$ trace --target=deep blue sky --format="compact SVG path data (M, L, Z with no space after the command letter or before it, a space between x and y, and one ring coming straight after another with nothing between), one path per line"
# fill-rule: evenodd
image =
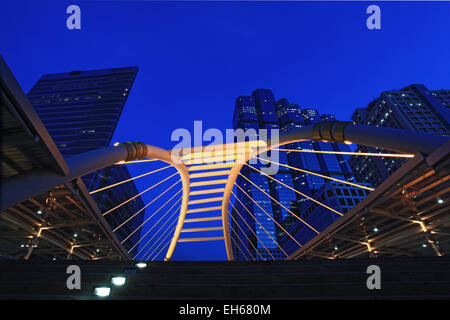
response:
M316 107L323 113L333 113L341 120L348 120L356 107L364 107L384 90L399 89L412 83L423 83L430 89L450 88L450 2L234 2L68 1L5 1L0 11L0 51L26 93L42 74L80 70L137 65L140 69L114 136L114 141L140 141L166 148L171 148L170 135L175 128L193 128L193 120L202 120L205 128L231 128L234 102L239 95L250 95L255 88L270 88L277 99L285 97L303 107ZM211 259L225 259L224 244L180 245L175 252L175 259L202 259L205 250ZM66 28L66 7L71 4L79 4L82 14L82 30L71 31ZM366 26L366 7L377 3L381 9L382 30L368 30ZM134 173L147 170L131 168ZM138 182L141 191L146 185Z

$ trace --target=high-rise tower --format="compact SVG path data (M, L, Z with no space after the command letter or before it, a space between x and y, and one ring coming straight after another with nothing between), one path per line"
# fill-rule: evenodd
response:
M278 153L278 163L290 166L279 166L279 170L272 177L284 184L284 186L252 169L248 166L244 166L236 182L238 186L236 190L238 199L235 204L236 208L232 213L232 227L234 231L232 235L237 238L234 242L243 246L246 250L239 250L235 244L234 252L236 259L246 259L245 252L250 252L252 257L259 259L285 259L285 253L290 254L284 248L286 240L286 235L283 229L288 230L299 221L293 215L300 216L306 219L311 212L310 207L311 202L291 189L297 190L309 196L314 196L323 189L327 181L321 177L300 172L291 168L301 168L324 175L347 181L355 181L347 162L349 156L327 153L317 153L313 151L350 151L348 145L324 142L306 141L286 145L280 148L285 150ZM253 92L251 96L242 96L237 98L235 108L233 122L234 129L279 129L279 133L282 134L292 129L322 121L331 121L336 119L333 115L320 114L317 109L309 108L301 109L299 105L290 103L285 97L276 102L271 90L259 89ZM336 219L335 215L327 219L319 219L317 229L323 229ZM299 234L294 237L309 238ZM349 210L346 204L341 210ZM259 170L262 165L253 165ZM295 150L304 150L312 152L299 152ZM239 228L234 221L239 223Z
M414 84L400 90L383 92L380 97L370 103L367 108L360 108L355 111L352 117L353 121L358 124L402 129L407 130L430 133L438 135L450 135L450 90L438 90L434 91L428 90L423 84ZM393 158L358 156L353 156L349 162L357 179L361 181L369 183L373 186L377 186L381 183L407 161L403 159ZM382 152L382 149L363 146L359 146L356 151L365 152Z
M49 74L43 75L28 93L28 97L64 157L68 157L100 148L109 146L119 119L137 73L138 67L105 69L88 71L74 71L65 73ZM82 178L87 187L91 191L131 177L125 165L117 165L88 175ZM106 191L92 194L100 209L103 212L126 200L138 193L135 185L132 181ZM105 217L113 229L135 212L143 207L142 198L138 197ZM120 241L141 221L145 214L145 210L131 222L115 232ZM124 243L125 247L131 247L139 238L139 231Z

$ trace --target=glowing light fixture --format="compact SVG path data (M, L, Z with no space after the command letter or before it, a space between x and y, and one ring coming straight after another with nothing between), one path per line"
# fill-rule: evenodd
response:
M124 285L126 281L126 277L122 276L113 276L111 279L111 283L116 286L120 286Z
M101 297L106 297L110 295L111 288L109 287L96 287L94 290L94 295Z
M136 267L140 269L146 268L147 267L147 263L143 262L139 262L135 264Z

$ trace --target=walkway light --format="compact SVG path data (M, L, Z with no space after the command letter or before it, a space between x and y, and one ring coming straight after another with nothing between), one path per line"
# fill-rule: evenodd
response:
M140 269L146 268L147 267L147 263L143 262L139 262L135 264L136 267Z
M425 244L422 244L422 247L425 248L427 247L427 244L423 243Z
M35 212L39 215L40 215L44 212L42 210L38 210Z
M122 276L113 276L111 279L111 283L116 286L120 286L124 285L126 281L126 277Z
M373 230L374 232L378 232L380 230L376 227L374 227Z
M437 201L438 204L442 204L444 201L444 200L439 198Z
M109 287L96 287L94 290L94 295L98 296L99 297L106 297L110 295L111 288Z

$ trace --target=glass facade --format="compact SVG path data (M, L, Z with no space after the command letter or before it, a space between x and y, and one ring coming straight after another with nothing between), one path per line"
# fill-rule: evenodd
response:
M64 73L44 75L40 79L27 94L28 97L62 154L67 157L103 147L109 145L137 72L137 66L128 68L122 68L88 71L75 71L68 73Z
M303 216L308 215L311 210L311 201L292 190L297 190L309 196L314 197L322 190L329 180L282 166L272 177L283 184L277 182L244 165L240 173L249 180L239 177L236 182L239 187L237 193L236 210L231 211L232 219L231 226L233 230L232 234L235 258L245 260L251 256L247 253L256 248L262 255L252 254L254 259L284 259L287 254L292 253L282 249L286 240L286 235L283 229L290 228L297 219L292 215ZM236 100L233 122L234 129L246 129L250 127L255 129L272 128L278 128L281 134L290 130L318 122L336 120L334 116L326 114L321 115L317 109L309 108L301 109L299 105L290 103L287 98L283 98L276 102L273 93L265 88L253 91L252 96L240 96ZM349 146L343 144L307 141L285 145L281 148L287 151L279 151L279 163L348 181L355 180L348 164L348 156L320 153L297 152L294 150L327 151L350 151ZM292 235L302 241L309 239L309 231L304 229L300 230L294 229ZM319 224L318 228L323 229L331 223L339 216L329 211L335 217L327 219L317 219L313 221ZM258 222L253 221L253 217L247 212L243 205L252 213ZM239 189L243 189L247 194L253 198L254 202ZM261 170L262 164L255 165L251 165ZM259 189L254 186L248 180L252 181ZM342 209L336 202L335 207ZM245 232L245 236L237 225ZM238 215L244 215L241 219ZM252 240L250 244L247 239Z
M322 186L315 194L314 199L344 214L365 198L370 191L337 182L325 182ZM309 201L308 205L302 211L300 217L319 232L323 231L327 227L340 217L326 208L313 202ZM313 230L293 216L289 216L285 221L286 231L293 235L299 243L304 244L313 238L316 234ZM292 253L298 249L298 245L284 232L280 238L280 242L283 248L288 254ZM362 185L370 187L370 184L360 183Z
M378 99L371 102L367 108L360 108L355 111L352 117L353 121L359 124L381 127L388 127L449 136L450 132L450 90L443 90L431 91L421 84L414 84L400 90L383 92ZM356 177L360 181L367 182L374 186L378 186L408 160L402 159L378 157L356 156L352 156L349 162ZM358 146L356 152L390 152L385 150L363 146Z
M100 148L109 146L119 119L137 73L138 67L128 67L85 71L76 71L43 75L27 95L55 143L64 157L68 157ZM92 195L103 213L138 193L135 185L132 181ZM82 179L90 191L127 179L132 178L126 166L113 166L85 176ZM136 198L105 217L113 229L144 206L141 197ZM145 210L136 218L115 233L121 241L127 232L140 224L145 214ZM138 231L131 238L124 243L125 247L129 248L139 239L140 235Z

